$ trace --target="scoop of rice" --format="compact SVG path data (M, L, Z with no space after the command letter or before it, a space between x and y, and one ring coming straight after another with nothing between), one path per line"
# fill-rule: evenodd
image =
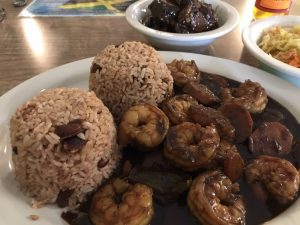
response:
M94 58L90 71L89 86L104 103L109 108L116 120L118 122L123 113L130 107L141 102L147 102L156 105L172 94L173 90L173 79L170 72L158 53L155 49L145 44L138 42L126 42L119 46L109 45Z
M93 92L85 92L76 88L56 88L45 90L18 109L11 119L10 124L10 132L13 155L12 157L15 169L16 179L19 182L22 189L27 195L34 198L37 204L51 203L57 201L65 201L69 206L73 206L84 199L87 193L99 186L104 179L109 177L116 166L119 159L120 155L116 141L116 130L112 116L107 107L97 98Z

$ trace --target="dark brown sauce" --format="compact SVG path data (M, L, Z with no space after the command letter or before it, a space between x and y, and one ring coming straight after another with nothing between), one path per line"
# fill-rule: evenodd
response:
M246 206L246 225L256 225L268 221L281 213L288 208L292 204L286 205L281 205L273 200L271 199L265 203L256 199L249 186L245 182L243 175L238 181L240 185L241 194L244 198ZM289 111L276 101L269 97L269 99L266 110L270 111L272 115L269 116L264 114L253 116L254 122L256 126L263 121L269 120L278 120L290 130L294 137L294 143L292 152L290 154L283 157L291 162L299 169L300 161L300 125L295 118ZM187 193L184 193L176 202L166 205L160 205L154 202L154 207L155 213L151 222L150 225L180 225L185 224L192 225L196 225L200 224L197 220L191 213L187 205L186 200ZM129 148L124 151L123 162L129 159L132 165L140 165L148 167L154 164L168 167L169 165L161 155L162 153L161 149L156 150L156 152L144 153L131 148ZM81 207L79 211L83 213L76 219L74 219L74 215L70 212L62 214L62 217L72 225L92 225L88 217L89 202L85 202ZM249 152L247 140L244 143L236 145L246 164L255 157ZM235 87L239 85L239 82L228 79L231 87ZM192 176L196 176L195 172Z
M249 186L245 181L244 177L241 177L238 182L240 185L241 194L244 198L246 206L246 225L255 225L260 224L269 220L277 216L289 207L292 204L286 205L282 205L271 199L264 203L258 200L253 194ZM273 116L267 116L262 114L258 114L252 117L254 121L254 128L264 121L269 120L279 120L283 124L290 130L293 135L294 145L292 152L290 154L280 157L287 159L294 164L298 170L299 168L300 152L300 148L297 146L295 141L300 140L300 125L296 119L288 110L275 100L268 96L268 103L266 109L272 112L276 111L281 113L283 117L274 118ZM246 140L246 142L236 145L240 153L244 159L247 163L256 157L248 151L248 144ZM239 82L234 81L230 79L230 86L238 86Z

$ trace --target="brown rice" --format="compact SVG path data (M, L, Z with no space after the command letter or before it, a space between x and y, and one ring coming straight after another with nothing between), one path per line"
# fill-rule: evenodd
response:
M16 178L24 192L29 196L34 198L36 205L55 202L58 196L61 191L71 190L72 194L68 201L69 206L73 206L84 199L85 195L99 186L104 179L109 177L116 166L119 159L120 155L116 141L116 130L112 115L102 101L97 98L93 92L85 92L76 88L56 88L44 91L18 109L11 119L10 126L10 132L13 155L12 157L15 169ZM75 152L69 152L63 151L61 139L55 132L55 128L60 125L66 124L77 119L81 119L84 132L80 133L79 138L86 140L84 147L79 151ZM103 167L99 168L99 161L107 162Z
M146 102L156 104L160 103L173 92L173 79L167 67L156 50L148 45L137 42L126 42L119 46L110 45L101 51L94 59L92 64L90 73L89 86L110 110L117 121L128 108L140 102Z

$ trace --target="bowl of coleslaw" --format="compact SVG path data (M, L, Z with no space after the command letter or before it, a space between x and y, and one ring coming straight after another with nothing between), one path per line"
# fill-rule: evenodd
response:
M256 58L261 62L262 69L266 70L291 82L300 88L300 16L295 16L291 15L289 16L276 16L254 21L244 28L242 35L243 42L247 50Z

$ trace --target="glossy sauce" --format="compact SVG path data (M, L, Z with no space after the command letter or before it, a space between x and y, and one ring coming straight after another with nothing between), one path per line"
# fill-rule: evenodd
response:
M262 122L267 120L278 121L285 125L290 130L294 137L293 149L289 155L284 156L284 158L290 161L299 169L300 161L300 125L292 114L285 108L273 99L269 97L269 101L265 110L269 112L269 114L264 113L253 116L254 124L254 129ZM265 203L256 199L249 186L245 182L243 175L238 181L240 185L241 195L243 196L246 206L246 225L255 225L260 224L273 218L281 213L291 205L281 205L273 200L269 200ZM150 225L184 225L182 224L195 225L200 224L191 213L187 205L186 200L187 193L183 193L176 202L166 205L160 205L156 203L154 205L155 212ZM160 149L154 152L144 153L131 148L124 150L123 162L128 159L133 166L136 165L148 167L161 164L161 166L168 167L169 165L165 160ZM88 202L83 205L80 211L85 213L78 219L69 219L65 218L71 225L91 225L87 215L89 206ZM236 144L237 148L247 164L255 157L248 151L248 145L247 140L241 144ZM239 82L228 79L231 88L239 86ZM76 216L66 213L63 217L70 216ZM198 175L195 172L192 176Z

